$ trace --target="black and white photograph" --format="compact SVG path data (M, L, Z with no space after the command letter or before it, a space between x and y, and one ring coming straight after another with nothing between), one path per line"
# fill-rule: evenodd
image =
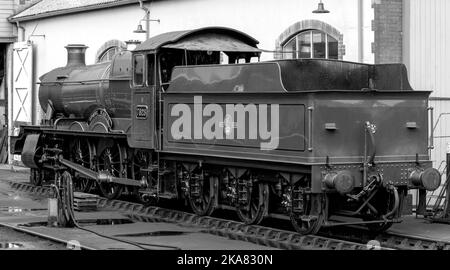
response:
M450 82L450 0L0 0L0 252L19 253L24 250L81 251L97 250L113 252L126 250L145 251L157 261L166 256L167 265L212 268L222 265L279 265L284 254L293 261L305 251L337 254L342 251L373 253L405 251L450 250L450 90L447 86Z

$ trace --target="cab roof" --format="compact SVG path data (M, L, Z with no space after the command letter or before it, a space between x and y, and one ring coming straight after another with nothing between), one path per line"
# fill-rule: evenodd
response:
M240 31L231 28L221 27L207 27L191 30L176 31L164 33L151 38L136 47L134 51L136 52L143 51L155 51L163 47L166 48L171 48L191 50L231 51L250 52L260 53L262 51L257 48L258 41L252 37Z

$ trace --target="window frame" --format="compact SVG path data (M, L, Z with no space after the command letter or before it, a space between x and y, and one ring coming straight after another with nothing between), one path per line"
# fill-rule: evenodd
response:
M325 58L317 58L317 59L336 60L335 58L330 58L329 51L330 53L329 45L329 41L330 41L329 37L333 38L337 42L339 47L339 40L335 38L328 33L322 30L312 28L314 29L308 29L298 32L290 38L285 41L281 46L283 52L282 55L282 59L303 59L299 57L300 55L300 35L309 35L310 54L309 58L304 59L316 59L314 54L314 32L324 34L325 38L324 42L325 44ZM295 38L296 51L291 55L295 58L286 58L285 55L289 53L284 53L285 51L286 45L290 44ZM339 59L339 53L336 58Z
M133 54L132 61L132 83L134 87L142 87L146 86L147 82L146 73L147 72L146 65L146 54L140 53L136 54ZM140 84L136 84L136 79L135 75L136 75L135 65L135 61L137 57L142 57L143 59L143 66L142 83Z

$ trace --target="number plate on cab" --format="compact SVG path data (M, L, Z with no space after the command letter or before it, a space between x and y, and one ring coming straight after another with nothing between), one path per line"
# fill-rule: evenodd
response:
M148 115L148 106L144 105L140 105L136 106L136 117L137 119L141 119L143 120L147 119Z

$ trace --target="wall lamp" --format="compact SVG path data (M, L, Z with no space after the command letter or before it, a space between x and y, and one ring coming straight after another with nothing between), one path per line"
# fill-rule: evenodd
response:
M329 11L324 8L324 3L323 5L322 0L320 0L320 3L318 5L318 9L314 10L313 13L319 14L330 13L330 11Z
M139 2L141 9L143 9L145 12L146 13L143 19L140 20L136 30L132 31L135 33L146 33L146 39L149 39L150 26L150 22L153 21L160 23L160 20L158 19L150 19L150 10L146 7L144 5L142 1L142 0L139 1ZM144 30L142 25L141 22L144 21L146 22L146 29Z

